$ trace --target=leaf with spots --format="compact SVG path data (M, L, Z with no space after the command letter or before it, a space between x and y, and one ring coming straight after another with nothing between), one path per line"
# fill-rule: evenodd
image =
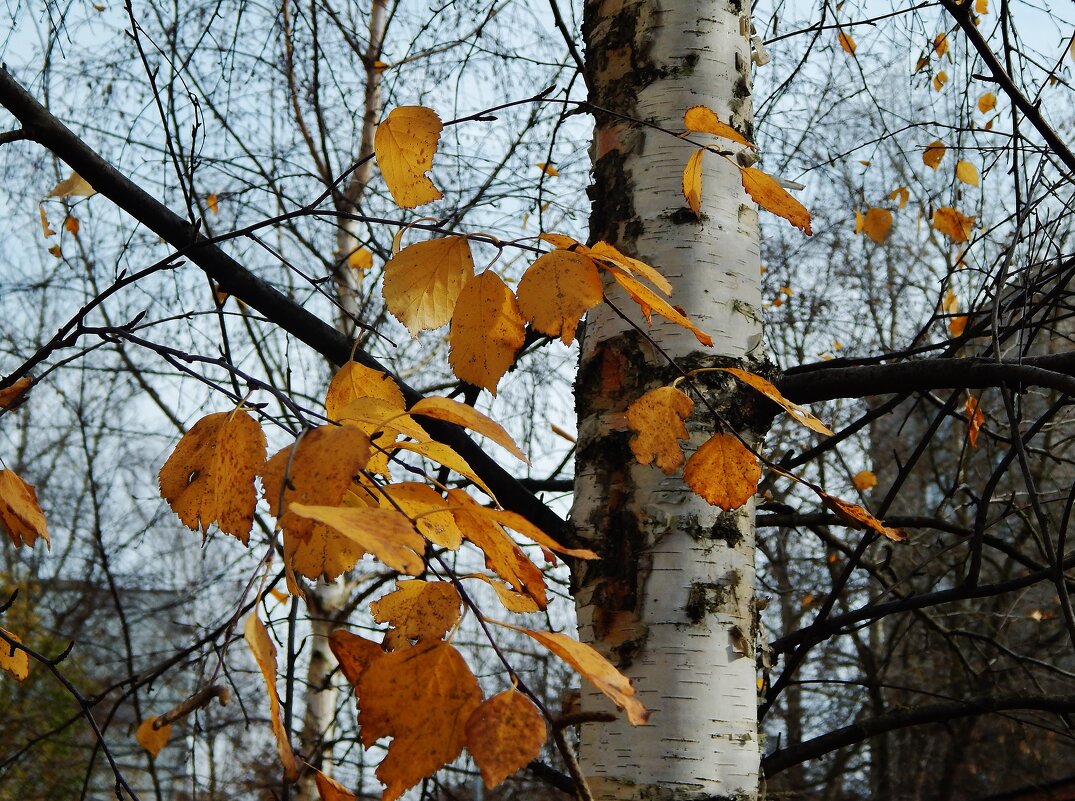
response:
M389 311L414 335L423 330L435 329L450 321L463 288L474 278L474 264L468 239L460 236L450 236L416 243L408 246L392 257L385 265L382 293Z
M42 539L48 548L50 543L46 520L37 500L35 488L21 479L17 474L10 470L0 470L0 523L6 531L15 547L33 546L37 539Z
M395 590L371 604L370 609L375 621L388 624L408 640L423 641L440 639L458 623L462 615L462 600L458 591L449 581L426 581L414 579L405 581L397 581Z
M515 357L525 340L525 322L514 294L494 271L487 270L468 281L460 294L451 321L449 362L456 376L465 381L488 390L495 396L498 382L515 361Z
M519 309L535 330L553 336L558 336L568 346L573 340L581 317L603 300L603 290L598 270L592 258L582 253L564 250L555 250L539 257L524 273L517 290Z
M490 789L500 784L504 779L525 767L539 756L547 737L545 721L541 713L531 700L514 688L487 699L470 715L465 728L466 746L480 771L486 788Z
M686 462L679 441L690 439L684 423L693 410L694 403L685 393L672 387L660 387L646 393L636 400L627 408L626 417L628 427L633 433L629 445L637 461L642 464L653 463L666 474L673 474Z
M684 481L694 492L710 504L727 511L741 507L755 494L761 473L756 457L732 434L718 433L705 442L687 461L684 470Z
M433 110L420 106L404 106L393 109L385 120L377 126L374 139L374 149L377 162L394 201L402 208L413 208L440 199L443 195L426 175L432 166L443 126L441 120Z

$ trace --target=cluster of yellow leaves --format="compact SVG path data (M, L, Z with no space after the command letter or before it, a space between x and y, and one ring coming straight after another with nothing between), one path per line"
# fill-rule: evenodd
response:
M388 309L414 334L449 324L450 364L458 377L495 394L497 386L525 341L527 323L535 331L560 338L566 345L572 342L581 317L604 299L600 271L605 270L623 287L647 317L653 312L692 331L702 344L711 345L712 340L655 291L638 279L643 279L667 296L672 288L665 279L647 263L628 257L603 241L589 248L566 236L545 233L541 238L557 248L541 256L525 271L514 293L494 271L488 269L476 276L469 240L463 236L449 236L403 247L386 265L382 291Z
M743 167L736 164L741 173L742 185L747 194L762 208L784 218L808 235L812 233L810 212L783 188L778 181L762 171L751 167ZM722 137L742 146L753 148L753 144L731 126L721 121L712 110L704 106L695 106L685 112L684 123L688 133L707 133ZM701 214L702 180L702 158L706 148L700 148L691 155L684 170L682 180L684 196L695 215Z

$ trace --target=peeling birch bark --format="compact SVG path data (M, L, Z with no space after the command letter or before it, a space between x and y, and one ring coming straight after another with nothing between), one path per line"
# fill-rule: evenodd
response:
M603 556L600 562L582 565L575 577L580 637L611 657L631 679L653 716L640 728L622 722L582 726L580 764L596 799L756 799L759 763L755 657L753 503L726 514L691 494L681 477L633 463L622 413L646 390L669 382L677 375L653 343L684 368L731 365L762 370L757 212L742 188L738 167L716 154L704 154L702 208L696 217L682 195L681 174L695 147L666 133L597 110L590 239L605 240L658 268L675 287L671 300L716 341L713 348L702 348L689 331L672 325L642 323L652 343L604 305L588 314L577 389L579 433L572 525ZM584 23L592 101L598 108L681 132L684 110L703 103L751 139L749 8L745 3L635 0L587 0ZM727 379L708 377L697 385L747 441L759 442L769 419ZM688 452L697 448L718 427L703 403L696 403ZM603 696L583 686L583 711L609 710ZM633 305L618 289L605 286L610 299L624 311Z

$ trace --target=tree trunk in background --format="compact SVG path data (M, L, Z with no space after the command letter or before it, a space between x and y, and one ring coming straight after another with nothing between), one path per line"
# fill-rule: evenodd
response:
M573 523L603 558L581 567L575 578L580 637L610 657L629 675L652 716L647 726L633 727L624 722L583 725L580 763L596 799L756 798L759 758L755 659L753 503L725 514L690 493L682 479L633 462L623 417L626 407L648 389L668 383L678 374L649 341L603 305L588 316L577 388L579 431ZM736 365L762 370L757 212L743 192L738 167L717 155L705 154L701 217L693 215L682 195L681 174L693 147L666 133L626 121L603 110L681 131L685 109L702 103L751 137L749 7L736 2L587 0L584 21L589 83L596 119L591 239L607 241L658 268L674 285L672 300L715 339L714 348L703 348L685 329L656 323L648 330L655 342L683 368ZM746 441L757 442L765 426L730 378L707 375L697 385ZM696 402L689 452L720 427L703 404ZM607 710L602 696L583 687L583 710ZM624 310L630 303L620 291L606 287L611 301Z

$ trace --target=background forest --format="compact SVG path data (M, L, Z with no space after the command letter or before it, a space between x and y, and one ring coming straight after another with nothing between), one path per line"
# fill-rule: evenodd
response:
M812 237L763 213L761 275L768 375L787 398L805 404L837 434L827 438L779 416L760 449L768 461L757 495L758 690L765 790L772 799L983 799L1012 791L1075 784L1075 633L1066 532L1075 495L1070 400L1075 391L1070 295L1075 53L1073 10L1020 2L901 3L760 3L753 10L754 130L761 168L782 180L812 213ZM118 770L140 799L317 799L311 771L292 787L282 783L263 684L240 623L257 603L277 645L283 723L300 755L362 797L377 797L382 746L361 746L351 690L327 644L338 625L374 639L384 633L366 606L392 589L395 573L368 560L333 583L311 584L305 603L289 594L268 508L260 505L249 547L212 530L201 544L158 495L157 474L179 439L201 417L255 395L273 454L309 419L324 421L323 399L336 368L273 320L223 291L174 247L102 196L55 191L72 171L54 152L22 136L16 116L0 109L0 374L9 377L36 354L31 395L0 418L2 464L34 485L50 522L51 548L0 546L0 602L14 595L0 622L42 655L67 654L52 672L35 663L24 682L0 674L0 801L114 797ZM236 261L335 328L421 394L453 395L502 423L531 460L506 468L560 517L571 509L578 347L533 332L493 398L453 376L443 329L412 336L384 306L382 272L397 248L442 232L468 232L476 259L515 285L549 232L590 240L592 122L581 7L556 0L426 3L404 0L142 3L8 3L11 26L0 30L0 58L8 74L123 174L219 244ZM445 197L413 212L397 207L372 160L375 127L394 106L433 107L445 123L432 174ZM412 792L429 798L561 797L572 783L553 746L527 771L489 792L470 758L460 759ZM499 640L515 669L552 710L573 710L580 678L521 636ZM169 742L154 758L134 739L138 723L210 687L228 688L228 706L213 697L176 722ZM572 630L570 570L529 549L549 581L550 607L523 619L530 629ZM500 656L471 617L452 639L490 693L501 678ZM907 532L905 543L854 530L805 483L788 480L775 465ZM482 570L481 558L452 555L457 575ZM478 603L497 606L492 588L476 589Z

